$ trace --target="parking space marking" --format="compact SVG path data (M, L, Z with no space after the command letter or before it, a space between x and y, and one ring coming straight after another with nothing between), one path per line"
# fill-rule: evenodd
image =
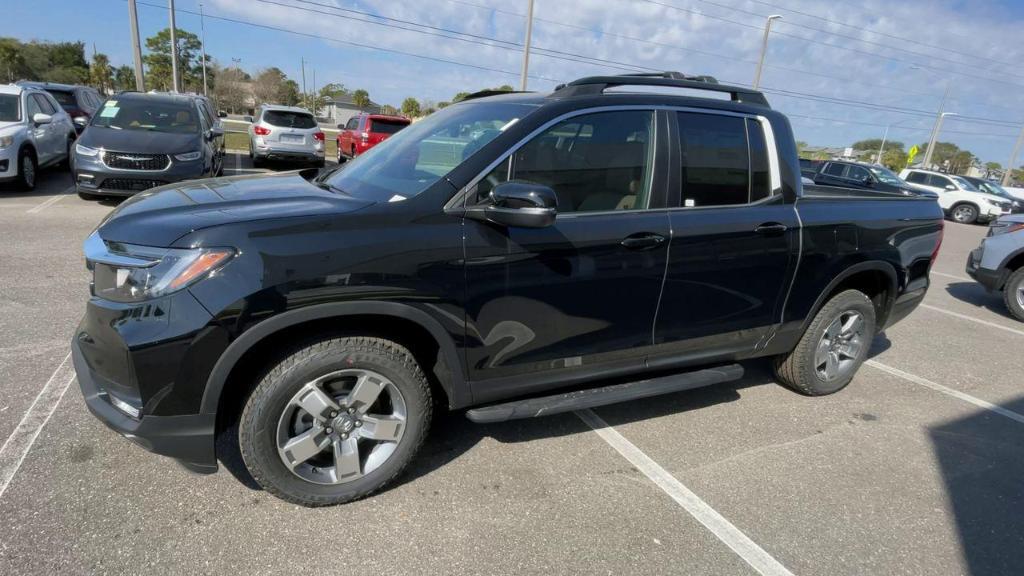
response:
M920 307L946 314L961 319L977 323L983 325L1003 330L1017 335L1024 336L1024 330L1020 330L1001 325L997 323L991 322L955 312L949 311L932 305L921 303Z
M873 360L867 360L866 364L900 378L934 390L993 412L1018 422L1024 424L1024 415L1010 410L981 399L934 382Z
M941 276L957 280L969 282L974 282L974 280L970 278L963 276L956 275L944 273L932 270L929 274Z
M39 434L57 408L61 400L76 376L69 360L72 353L69 352L41 390L16 428L0 448L0 499L20 467Z
M60 193L56 195L28 210L27 213L32 214L38 213L50 206L57 203L68 195L74 188L73 184Z
M766 576L794 576L789 570L720 514L622 435L590 409L583 409L574 413L589 426L607 443L617 451L746 562L759 573Z

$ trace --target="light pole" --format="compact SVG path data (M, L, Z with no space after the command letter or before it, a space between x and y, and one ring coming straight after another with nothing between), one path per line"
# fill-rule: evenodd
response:
M179 89L178 52L177 54L176 32L174 0L169 0L168 4L169 8L170 32L170 45L172 69L172 82L173 84L171 92L177 93Z
M957 116L957 113L947 112L942 112L939 116L926 152L926 154L923 163L925 170L930 166L932 157L944 119L948 116Z
M1013 167L1016 162L1021 147L1024 142L1024 129L1023 127L1021 133L1018 138L1013 149L1010 159L1005 171L1001 182L1003 186L1009 185L1011 174Z
M884 152L884 146L887 141L887 137L888 133L891 128L897 127L901 124L907 120L903 120L894 124L888 124L885 129L879 150L876 160L876 164L882 165L882 159Z
M757 90L760 84L762 74L762 70L766 57L770 29L773 21L782 18L782 15L770 15L767 19L765 26L762 47L759 62L757 67L753 84L753 88Z
M205 46L205 32L204 19L203 4L199 3L200 16L201 22L201 53L203 77L203 92L204 96L208 96L206 59Z
M531 41L533 17L534 0L527 0L528 5L527 9L525 38L523 52L523 59L521 75L520 90L525 92L527 88L528 75L529 55Z
M129 0L129 12L131 32L133 47L134 68L136 84L136 90L140 92L145 92L143 68L137 14L136 0Z

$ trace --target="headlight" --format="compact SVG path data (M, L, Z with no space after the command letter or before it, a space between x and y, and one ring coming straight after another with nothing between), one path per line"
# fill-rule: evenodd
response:
M191 152L180 154L175 155L175 158L180 161L193 161L199 159L201 155L201 151L194 151Z
M5 148L12 145L14 140L13 136L0 136L0 148Z
M99 151L98 149L88 147L81 144L76 144L75 149L77 154L89 157L94 157L98 155Z
M131 303L161 297L181 289L213 273L229 261L237 253L231 248L166 249L118 244L113 244L97 250L97 243L103 243L95 234L86 243L86 252L89 268L93 270L93 282L92 291L95 296L111 301Z

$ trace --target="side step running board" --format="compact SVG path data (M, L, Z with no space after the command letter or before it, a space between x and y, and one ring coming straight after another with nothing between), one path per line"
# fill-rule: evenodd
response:
M697 388L740 379L745 372L738 363L724 366L597 388L580 390L562 394L527 399L471 409L466 414L467 418L476 423L489 423L536 417L607 405L632 400Z

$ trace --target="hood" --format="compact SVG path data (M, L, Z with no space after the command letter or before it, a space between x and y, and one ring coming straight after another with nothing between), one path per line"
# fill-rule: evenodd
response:
M79 143L86 147L107 150L145 154L174 154L192 151L198 149L201 135L197 133L182 134L141 130L123 130L90 125L79 138Z
M169 247L178 239L196 230L233 223L269 219L344 213L359 210L373 203L369 201L357 200L322 189L310 183L296 172L271 176L259 175L221 178L184 182L153 189L133 196L108 215L98 228L100 236L105 240L148 246Z
M9 128L22 126L22 123L18 121L0 121L0 132L2 132Z

